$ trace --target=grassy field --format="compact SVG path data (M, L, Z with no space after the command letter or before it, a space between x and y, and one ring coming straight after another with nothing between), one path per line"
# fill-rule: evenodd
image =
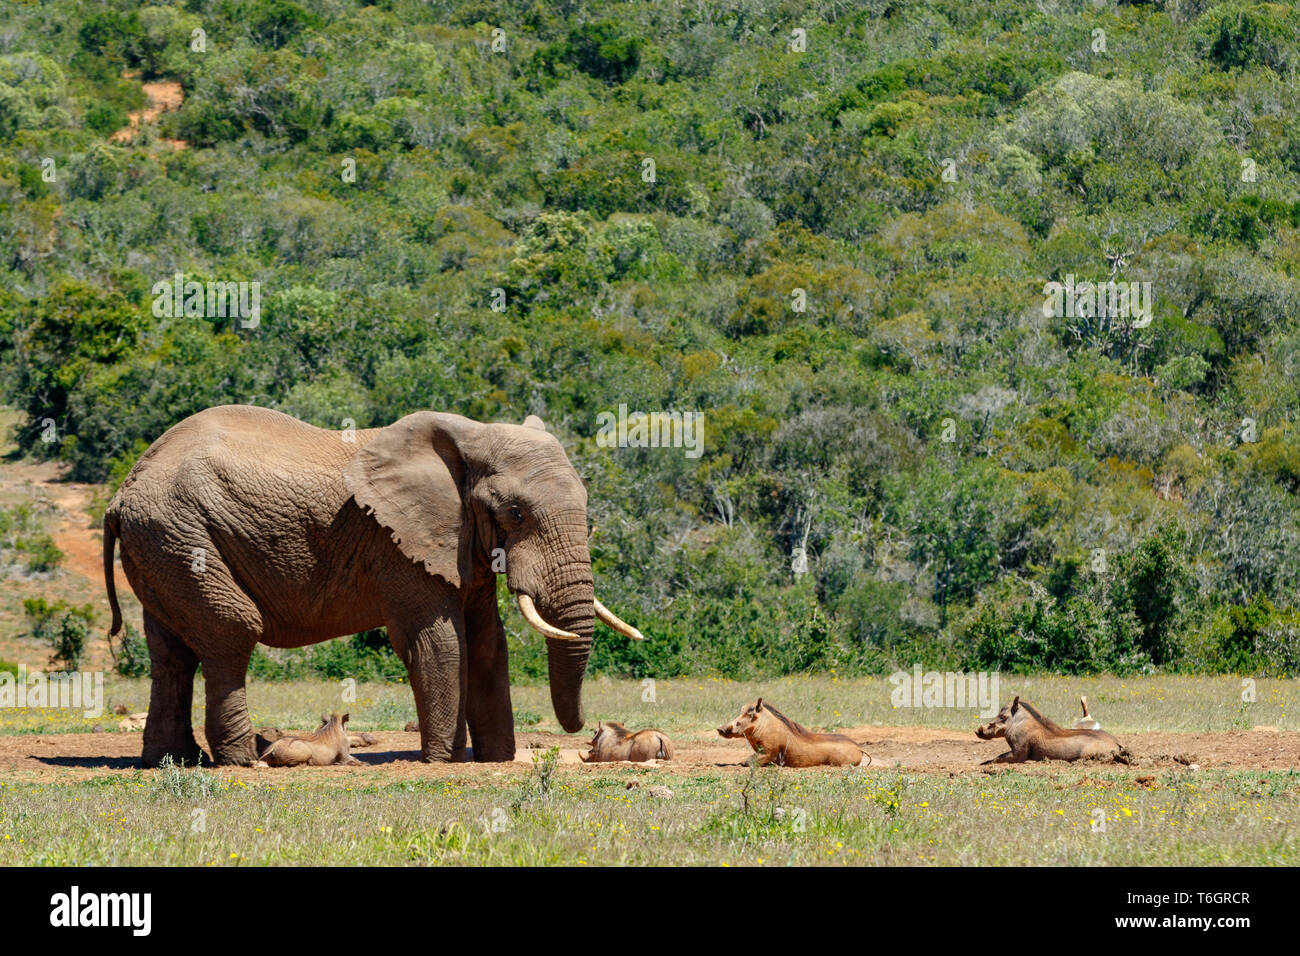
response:
M644 768L612 767L597 777L568 774L543 762L487 781L417 780L380 784L367 782L366 772L313 779L304 774L285 784L250 784L204 770L108 776L70 785L0 784L0 865L547 864L595 865L796 864L1248 864L1294 865L1300 861L1300 774L1288 773L1168 773L1137 786L1126 773L1070 771L1052 778L1011 772L950 777L908 773L752 771L749 775L668 777ZM656 782L673 788L671 800L652 794Z
M377 767L282 773L263 779L217 769L108 772L67 782L33 781L0 768L0 865L123 864L251 865L300 864L379 865L444 864L604 865L805 864L1300 864L1300 773L1292 771L1162 769L1154 771L1111 765L1053 765L1050 772L942 773L897 770L703 770L685 775L651 767L607 766L596 772L543 759L527 764L466 768L466 773L395 780ZM588 685L588 715L693 735L716 725L759 692L810 726L919 724L970 730L974 711L892 709L887 681L816 677L743 684L718 681L659 682L654 703L642 702L642 683L595 680ZM1020 692L1064 717L1081 691L1115 731L1228 731L1260 723L1295 730L1299 689L1295 681L1259 681L1257 702L1241 707L1238 679L1003 679L1003 696ZM320 711L340 705L337 684L253 684L249 691L258 723L306 728ZM413 713L408 687L362 685L352 703L356 729L399 729ZM521 687L513 694L521 731L554 729L545 687ZM3 717L6 735L84 729L84 722L10 710ZM116 680L108 683L107 701L144 709L148 683Z
M838 679L832 675L812 675L748 682L707 679L657 681L651 687L634 680L589 679L585 684L584 699L589 722L613 719L631 726L656 726L671 733L707 731L735 715L741 705L761 695L807 726L828 730L857 726L926 726L970 731L981 721L978 708L896 708L891 701L892 684L885 678ZM1220 732L1266 725L1282 730L1300 731L1300 680L1254 680L1255 702L1242 701L1242 678L1227 676L1117 678L1001 675L1000 696L1003 702L1018 694L1034 702L1043 712L1063 722L1078 716L1078 696L1087 694L1092 710L1115 732ZM415 717L414 703L407 685L357 684L354 699L345 701L341 683L319 682L250 682L248 695L254 726L276 726L286 729L313 728L320 713L342 708L351 712L351 730L398 730ZM119 703L132 712L148 710L149 680L129 680L110 674L105 676L105 718L87 719L79 711L18 709L0 710L0 734L88 731L97 723L111 727L117 722L110 712ZM545 684L512 688L517 728L559 732ZM194 724L203 725L203 681L196 681Z

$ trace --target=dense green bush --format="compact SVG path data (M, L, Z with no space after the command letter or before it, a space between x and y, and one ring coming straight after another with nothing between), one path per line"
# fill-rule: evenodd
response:
M151 664L146 638L132 625L127 622L115 648L110 638L110 648L113 658L115 671L126 678L149 677Z
M920 660L951 666L1136 671L1153 667L1293 673L1300 590L1300 277L1300 96L1287 81L1297 66L1296 11L1242 0L1181 5L933 1L836 7L748 0L668 15L657 4L239 0L205 3L10 4L0 65L0 380L23 453L69 463L74 479L117 483L152 440L184 416L214 404L252 401L330 428L380 426L421 407L510 422L541 413L589 485L599 593L652 637L644 646L598 639L592 670L634 676L886 670ZM378 634L292 652L258 651L255 674L402 679L403 668ZM598 447L597 415L618 409L704 413L702 451ZM260 282L260 324L155 309L155 287L181 280ZM1090 305L1053 312L1048 284L1107 282L1149 284L1149 323ZM36 515L0 511L7 569L52 568L58 558ZM185 101L133 146L107 140L145 101L141 80L177 80ZM544 679L544 645L511 627L512 676Z
M36 510L30 505L21 504L11 508L0 508L0 559L11 555L21 560L26 570L35 573L52 571L58 567L64 556L53 540Z
M256 648L249 666L249 676L264 680L318 679L341 680L350 678L358 682L373 681L403 681L406 677L405 666L393 651L385 630L381 628L299 649L285 651Z
M639 66L643 41L639 38L625 35L617 22L603 20L574 27L564 41L548 45L534 52L532 68L550 76L556 76L558 63L568 64L595 78L610 84L620 84L631 78Z
M50 645L52 649L51 663L71 671L79 669L82 657L86 649L90 627L94 619L92 605L72 606L63 601L47 602L43 597L23 600L24 611L29 621L30 635L34 638Z

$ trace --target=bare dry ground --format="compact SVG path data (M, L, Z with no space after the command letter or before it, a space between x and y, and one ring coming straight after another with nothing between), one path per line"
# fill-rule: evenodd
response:
M133 773L139 765L141 738L139 732L111 732L0 736L0 778L37 783L68 783L109 773ZM1300 733L1253 730L1221 733L1150 733L1126 735L1123 741L1132 754L1131 770L1165 769L1194 765L1202 769L1253 770L1283 770L1300 767ZM847 729L848 735L865 744L872 761L867 772L896 770L947 775L1006 771L1006 766L984 767L980 763L1006 750L1005 743L980 741L974 734L919 727L863 727ZM247 782L278 782L294 775L359 775L369 783L424 778L486 783L513 767L499 764L424 764L418 761L419 735L405 732L375 732L376 745L352 752L366 766L286 769L222 768L223 775ZM676 737L677 759L649 764L662 773L680 777L705 773L744 774L751 751L744 742L702 734ZM517 734L516 764L531 765L533 756L551 747L559 747L563 769L593 775L630 764L584 765L578 755L587 751L580 736L537 732ZM1060 761L1017 765L1016 772L1053 773L1070 766ZM1084 761L1073 766L1086 769L1115 764ZM832 771L787 771L791 774Z
M135 142L143 127L153 126L162 114L180 109L184 98L182 85L177 81L161 80L140 83L149 104L144 110L128 114L128 126L114 132L109 138L110 142L120 145L127 145ZM185 141L160 137L159 141L167 144L175 150L182 150L189 146ZM138 78L137 74L129 72L125 76L129 78Z
M109 619L109 609L103 583L102 533L91 527L90 506L97 486L63 480L67 467L59 462L6 462L0 469L0 505L30 504L48 516L47 529L64 556L54 575L16 575L0 581L0 658L26 664L30 669L46 666L50 648L24 637L28 624L22 613L21 600L39 595L51 600L62 599L74 604L92 603L100 622ZM103 626L94 628L84 666L101 670L112 663ZM137 603L127 587L118 586L132 618L138 618ZM0 417L0 429L6 422Z

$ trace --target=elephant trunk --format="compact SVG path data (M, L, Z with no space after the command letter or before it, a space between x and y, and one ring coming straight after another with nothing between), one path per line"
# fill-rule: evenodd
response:
M566 582L548 594L544 615L549 622L574 635L571 639L546 637L551 698L557 719L566 732L576 732L582 729L585 720L582 699L582 684L592 647L595 611L594 591L589 565L583 564L580 573L571 574Z
M585 717L582 699L582 684L593 641L588 636L585 640L560 640L547 638L549 680L552 702L557 719L566 732L573 733L580 731L584 727Z

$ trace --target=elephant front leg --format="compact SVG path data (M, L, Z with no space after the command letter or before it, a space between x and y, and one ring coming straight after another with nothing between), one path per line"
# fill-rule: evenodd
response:
M205 731L215 764L249 766L257 761L255 739L247 707L245 680L250 650L230 660L213 661L204 659L203 666L206 694L206 712Z
M466 745L465 695L466 663L463 621L441 617L422 624L389 623L389 632L395 648L406 664L416 705L421 741L421 760L425 762L448 762L463 759Z
M506 638L497 607L495 580L491 586L483 588L478 598L467 610L467 621L469 661L465 708L474 761L479 762L512 762L515 755L514 719L510 695Z

